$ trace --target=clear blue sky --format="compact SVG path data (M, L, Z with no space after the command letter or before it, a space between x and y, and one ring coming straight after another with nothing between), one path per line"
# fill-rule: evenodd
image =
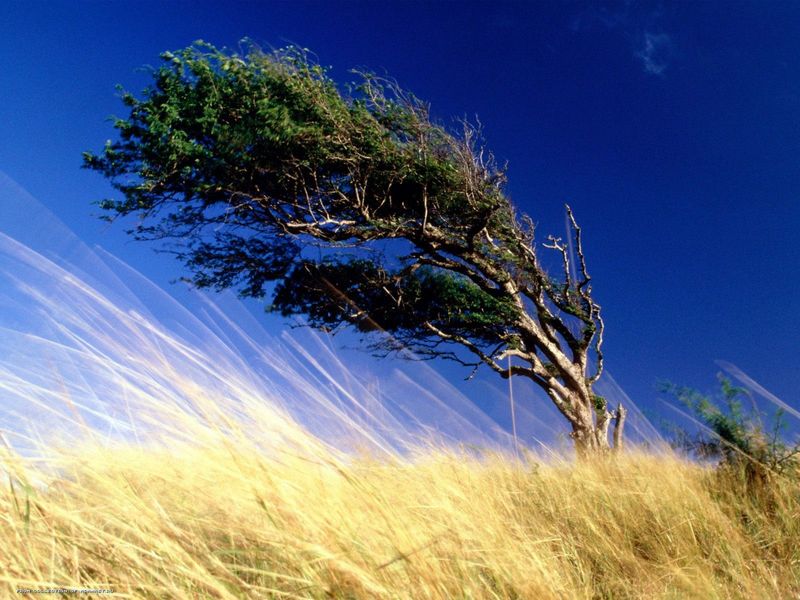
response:
M183 271L169 257L128 241L121 226L108 227L94 218L91 202L112 193L100 176L80 169L82 150L98 150L113 131L107 116L125 113L113 87L118 83L138 92L148 81L140 66L157 63L158 53L202 39L220 46L234 46L245 36L269 47L294 43L312 49L340 82L348 82L352 66L385 71L432 105L434 115L446 123L453 116L479 115L491 150L509 164L510 194L519 207L533 216L542 233L564 233L563 203L569 201L584 229L586 253L607 324L606 363L622 387L643 407L653 400L655 379L664 378L706 389L712 386L716 359L729 360L790 403L797 402L800 335L800 3L757 2L589 3L347 2L14 2L0 4L0 168L58 215L89 244L101 244L165 286Z

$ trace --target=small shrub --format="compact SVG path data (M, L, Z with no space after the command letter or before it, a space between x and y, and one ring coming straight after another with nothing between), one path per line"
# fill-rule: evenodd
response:
M797 478L800 473L800 443L790 444L785 438L785 411L779 407L770 418L759 410L748 389L733 385L730 379L719 373L720 392L715 396L704 395L695 389L664 381L659 387L661 392L671 395L688 408L704 429L694 434L680 427L673 427L674 445L703 459L717 459L723 469L743 476L748 484L755 489L762 489L776 475ZM745 408L744 400L749 400L750 408ZM770 425L765 427L765 419Z

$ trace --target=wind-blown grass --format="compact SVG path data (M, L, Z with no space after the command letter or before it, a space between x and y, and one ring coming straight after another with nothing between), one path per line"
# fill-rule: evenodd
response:
M16 463L14 482L0 492L2 579L8 597L18 588L110 588L123 597L148 598L617 598L789 598L800 592L800 506L796 484L780 480L766 497L744 495L740 482L671 456L631 455L608 465L518 463L498 454L482 458L431 448L410 459L342 459L323 451L281 452L267 457L254 445L221 437L197 445L177 444L169 448L115 447L58 452L60 476L44 490L26 484L38 467Z
M552 454L541 460L524 449L521 459L506 451L454 445L414 427L413 403L394 411L343 371L328 370L319 354L295 348L305 359L297 362L287 350L260 346L222 313L226 334L184 311L182 336L159 325L143 307L101 294L76 270L66 269L0 234L0 301L5 315L0 340L0 425L6 429L0 448L0 471L7 475L0 489L0 595L11 598L28 589L112 589L117 597L146 598L785 598L800 595L800 492L797 482L780 477L756 494L735 477L663 452L657 454L631 453L606 464L575 465ZM436 415L452 420L450 442L460 430L491 446L492 437L445 405ZM116 263L111 273L130 282L133 275ZM256 355L249 363L230 350L233 345ZM24 325L26 315L34 316L34 330Z

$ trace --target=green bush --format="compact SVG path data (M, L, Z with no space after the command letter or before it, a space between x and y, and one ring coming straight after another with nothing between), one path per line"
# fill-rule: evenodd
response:
M800 443L791 444L786 438L785 411L780 407L771 415L767 415L757 407L751 394L746 388L734 386L721 372L718 376L720 392L713 396L705 395L694 389L669 382L663 382L658 386L661 392L671 395L688 409L701 427L700 432L694 434L681 427L672 427L674 445L701 458L718 460L721 468L742 475L749 484L760 486L775 476L797 477L800 472Z

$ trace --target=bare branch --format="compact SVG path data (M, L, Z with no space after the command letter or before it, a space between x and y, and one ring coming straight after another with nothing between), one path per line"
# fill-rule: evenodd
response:
M480 358L482 362L486 364L495 371L499 373L506 371L487 354L481 350L478 346L466 338L456 334L447 333L427 321L422 324L434 334L443 339L455 342L463 346Z
M550 244L545 243L542 245L546 248L555 250L561 252L564 272L564 277L563 292L565 299L572 286L572 281L570 271L570 264L566 245L561 243L561 238L550 235L548 238Z
M594 317L598 325L595 335L595 341L594 348L596 356L596 363L595 372L589 379L589 383L593 384L598 381L602 374L604 366L604 355L602 351L603 338L605 325L600 312L600 307L594 303L596 309Z
M582 245L581 230L574 217L571 207L567 204L565 204L566 211L570 221L571 226L574 232L576 245L576 251L578 255L582 278L578 285L578 291L583 295L583 290L589 283L592 280L587 271L587 267ZM589 302L588 293L584 298Z

